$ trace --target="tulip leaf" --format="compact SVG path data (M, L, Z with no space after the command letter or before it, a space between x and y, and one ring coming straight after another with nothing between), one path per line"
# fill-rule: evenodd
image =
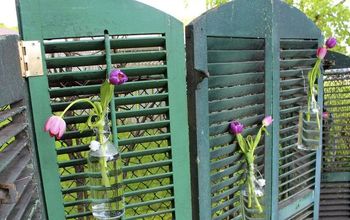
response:
M248 135L246 139L249 146L249 148L248 152L252 151L253 149L254 151L254 145L253 147L254 141L254 140L252 136L250 135Z
M269 134L266 128L264 127L260 128L263 129L261 130L267 134L265 135L269 135Z
M237 134L236 137L239 145L243 153L246 154L248 152L247 143L246 141L241 134Z
M255 150L255 149L259 143L262 135L262 131L264 127L261 127L258 132L258 133L255 138L253 146L254 150Z
M94 104L96 107L98 111L98 112L95 113L97 114L102 114L103 113L103 109L101 103L102 102L94 102Z
M110 84L107 80L102 84L100 91L101 104L103 112L105 113L107 109L109 104L112 99L114 91L114 85Z

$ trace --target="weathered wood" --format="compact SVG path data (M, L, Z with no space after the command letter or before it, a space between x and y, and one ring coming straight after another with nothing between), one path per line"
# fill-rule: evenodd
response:
M28 145L29 141L28 139L24 139L20 140L17 139L7 147L5 149L0 155L0 162L1 160L0 169L0 173L4 170L5 170L8 165L13 161L16 160L16 157L23 149L25 147Z
M0 208L0 219L7 219L5 218L12 219L8 216L10 215L14 215L19 210L24 210L28 208L25 204L23 200L24 199L26 199L29 195L29 199L35 199L38 197L37 192L35 189L35 184L33 181L33 170L28 168L26 168L21 174L18 179L14 183L16 191L16 202L11 204L3 204ZM37 211L40 212L40 210Z
M0 183L0 204L4 204L15 203L17 198L18 193L17 192L15 184L12 183L8 184L4 183Z
M26 166L31 159L31 156L28 151L22 151L15 160L13 160L9 166L5 170L0 173L0 183L14 183L23 170L27 167Z
M279 218L282 219L287 219L297 213L297 210L302 210L312 204L314 195L312 190L305 190L305 191L284 202L279 204L279 207L281 210L279 214Z
M25 130L29 124L21 122L23 123L18 122L20 123L12 123L1 130L0 143L0 147L12 138L17 135L21 132Z
M6 106L6 110L0 111L0 123L4 122L8 123L0 128L0 147L2 147L0 154L0 204L0 219L26 219L24 213L29 207L25 200L33 200L38 198L38 193L35 181L33 179L33 169L29 169L33 166L32 161L34 146L30 144L30 137L29 139L30 128L27 122L28 120L26 112L26 101L27 96L26 89L24 82L20 75L17 40L18 36L0 36L0 107ZM41 216L41 206L39 201L37 209L38 216ZM44 216L39 219L45 219Z
M31 199L35 196L36 191L33 185L32 184L28 184L26 187L25 185L26 193L24 193L18 203L13 208L9 216L8 215L8 219L21 219L25 216L22 215L25 213L26 209L30 203Z
M34 203L34 204L31 210L30 209L30 214L28 215L31 220L42 220L43 218L42 213L40 209L41 209L40 200L38 199L32 202Z
M218 175L212 170L208 171L208 166L222 162L225 166L225 159L230 158L233 165L236 158L231 154L238 154L240 148L233 150L229 146L235 146L235 139L228 130L230 120L243 120L248 129L257 126L263 115L271 115L274 119L273 125L268 127L270 135L265 137L265 155L258 155L257 162L265 160L260 167L264 167L264 176L267 180L265 191L265 219L283 219L294 216L298 219L309 218L314 200L317 207L318 197L299 193L314 187L318 190L319 184L319 175L313 176L298 175L307 180L294 178L294 186L289 181L295 173L293 168L301 166L307 175L315 173L315 165L319 166L321 159L320 155L315 159L308 161L314 154L307 156L300 156L292 153L296 145L297 118L294 114L298 113L300 106L307 100L304 86L307 82L307 73L315 62L315 50L321 38L321 33L314 23L298 10L278 0L266 1L253 1L235 0L207 12L195 20L187 27L188 81L189 111L191 115L189 124L191 135L191 146L197 146L192 151L192 160L200 161L192 164L199 170L193 169L194 181L198 181L198 190L193 186L193 190L200 203L195 205L199 213L194 219L234 219L240 217L234 202L235 195L229 195L214 203L211 199L219 196L212 193L208 195L208 185L212 188L213 182L207 180L206 171L216 176L226 174L224 178L231 179L235 175L235 171L228 173L227 169L218 167ZM208 158L206 150L214 150L216 155L222 155L223 159ZM295 195L300 195L301 207L291 203ZM287 199L289 207L278 207L278 203ZM278 192L285 192L288 196L282 197ZM285 188L280 189L276 186L282 183ZM205 83L207 79L203 78L204 74L208 79L209 85ZM209 104L209 116L207 112L207 100ZM207 134L207 124L211 130ZM209 144L205 141L209 137ZM279 156L286 158L279 160ZM303 184L308 186L303 189Z
M8 36L0 36L0 80L1 84L0 89L0 107L11 104L12 103L18 101L23 98L23 91L19 88L23 87L24 82L21 76L20 69L19 61L18 48L17 41L18 37L14 35L10 35Z
M23 112L26 108L25 106L21 106L17 108L11 108L4 111L0 112L0 122L1 122L18 114Z

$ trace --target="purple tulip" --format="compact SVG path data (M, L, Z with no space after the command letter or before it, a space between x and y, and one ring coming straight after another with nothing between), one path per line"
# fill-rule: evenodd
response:
M66 123L61 117L57 116L52 116L46 121L44 129L45 132L49 132L50 136L52 137L56 136L57 139L60 139L63 135L66 130Z
M316 54L319 59L324 59L325 55L326 57L327 52L327 48L323 47L317 49L317 53Z
M242 133L244 128L244 125L242 124L238 121L232 121L230 124L230 132L235 135Z
M109 82L114 85L119 85L123 84L128 81L128 79L127 75L122 72L122 71L118 69L115 69L110 73Z
M326 47L330 49L336 46L337 42L336 38L332 37L331 37L327 39L326 43Z
M262 122L263 126L267 127L272 124L273 120L272 116L266 116L263 120Z

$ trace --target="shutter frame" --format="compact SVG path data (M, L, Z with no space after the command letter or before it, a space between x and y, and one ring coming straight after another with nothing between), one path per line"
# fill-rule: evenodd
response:
M131 81L115 89L116 119L112 118L118 134L118 145L124 149L133 144L138 145L149 142L155 145L159 142L171 144L167 146L160 145L159 149L138 149L138 151L126 151L122 153L122 159L140 158L139 164L123 167L124 174L132 177L124 179L125 184L132 186L145 184L147 189L133 190L125 193L128 199L126 220L156 216L165 219L170 218L189 219L191 215L191 195L189 188L190 182L185 89L185 75L182 23L167 14L136 1L108 0L103 4L95 0L73 2L68 0L50 1L35 0L32 2L20 1L19 12L23 39L35 39L43 42L43 55L47 55L43 62L45 75L29 81L36 132L39 149L39 160L47 162L47 167L42 167L43 180L49 219L69 219L91 215L90 210L76 211L77 207L90 204L88 199L62 199L63 195L72 195L76 192L87 192L86 186L69 187L63 185L62 193L60 182L72 182L89 177L87 172L68 173L63 169L71 169L75 166L85 167L86 161L83 157L68 161L67 159L57 164L57 157L61 158L86 152L88 148L87 143L65 149L61 148L54 150L55 142L40 129L52 111L57 112L62 111L69 102L60 103L54 100L64 98L68 95L90 95L98 93L98 84L71 87L73 81L89 79L97 81L102 79L107 72L98 70L76 71L77 66L92 66L106 64L104 54L94 54L77 57L71 56L47 58L48 54L68 53L92 50L99 51L105 47L103 38L104 30L108 30L109 36L130 36L126 39L110 39L111 50L123 50L123 53L111 52L111 63L114 67L117 63L159 62L150 67L135 65L121 69L128 75ZM72 129L63 136L62 141L80 140L92 136L93 132L89 130L82 133ZM133 118L150 117L161 115L167 119L137 125L124 122ZM72 128L85 121L85 114L76 117L66 116L67 121ZM72 68L72 71L51 74L52 68ZM144 135L132 137L125 137L126 132L143 131ZM153 196L150 201L138 202L133 197L141 199L148 194ZM73 110L77 112L90 108L83 104L75 106ZM152 204L160 207L153 211L141 211L144 206L151 208ZM146 134L152 130L168 130L163 134ZM84 40L63 42L59 39L81 38ZM125 106L139 105L140 109L125 110ZM163 190L168 196L163 199L155 199ZM144 91L144 95L135 96L129 95L134 91ZM56 17L62 17L60 24L52 25ZM148 103L156 103L154 108L143 107ZM38 98L39 91L49 91ZM148 94L147 90L154 89L156 94ZM158 80L151 79L160 75L165 78ZM64 175L57 174L57 170L63 170ZM158 51L151 51L155 47L163 48ZM117 10L119 19L113 19ZM138 52L128 50L139 47ZM152 161L146 162L146 158L153 158ZM60 87L60 82L68 87ZM54 173L55 178L50 177L50 173ZM153 187L151 181L157 181ZM36 114L40 108L41 115ZM49 188L54 192L51 196ZM137 25L130 25L131 21ZM144 35L148 39L141 39ZM104 16L95 16L97 13ZM97 38L92 41L90 37Z

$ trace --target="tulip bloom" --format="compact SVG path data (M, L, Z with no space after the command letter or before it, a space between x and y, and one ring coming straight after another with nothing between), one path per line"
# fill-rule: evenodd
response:
M242 124L238 121L232 121L230 124L230 132L235 135L240 134L242 133L244 129L244 125Z
M114 85L120 85L128 81L128 77L120 70L118 69L113 70L110 74L109 81L109 82Z
M337 42L336 38L332 37L331 37L327 39L326 43L326 47L330 49L336 46Z
M51 116L46 122L45 124L44 131L49 133L51 137L56 136L57 139L60 139L63 135L66 130L66 124L62 117L56 116Z
M325 55L326 57L327 52L327 48L323 47L317 49L317 53L316 54L319 59L324 59Z
M322 114L322 118L325 120L327 120L328 119L330 115L329 112L323 112Z
M266 116L263 120L262 122L263 126L267 127L272 124L273 121L272 116Z

